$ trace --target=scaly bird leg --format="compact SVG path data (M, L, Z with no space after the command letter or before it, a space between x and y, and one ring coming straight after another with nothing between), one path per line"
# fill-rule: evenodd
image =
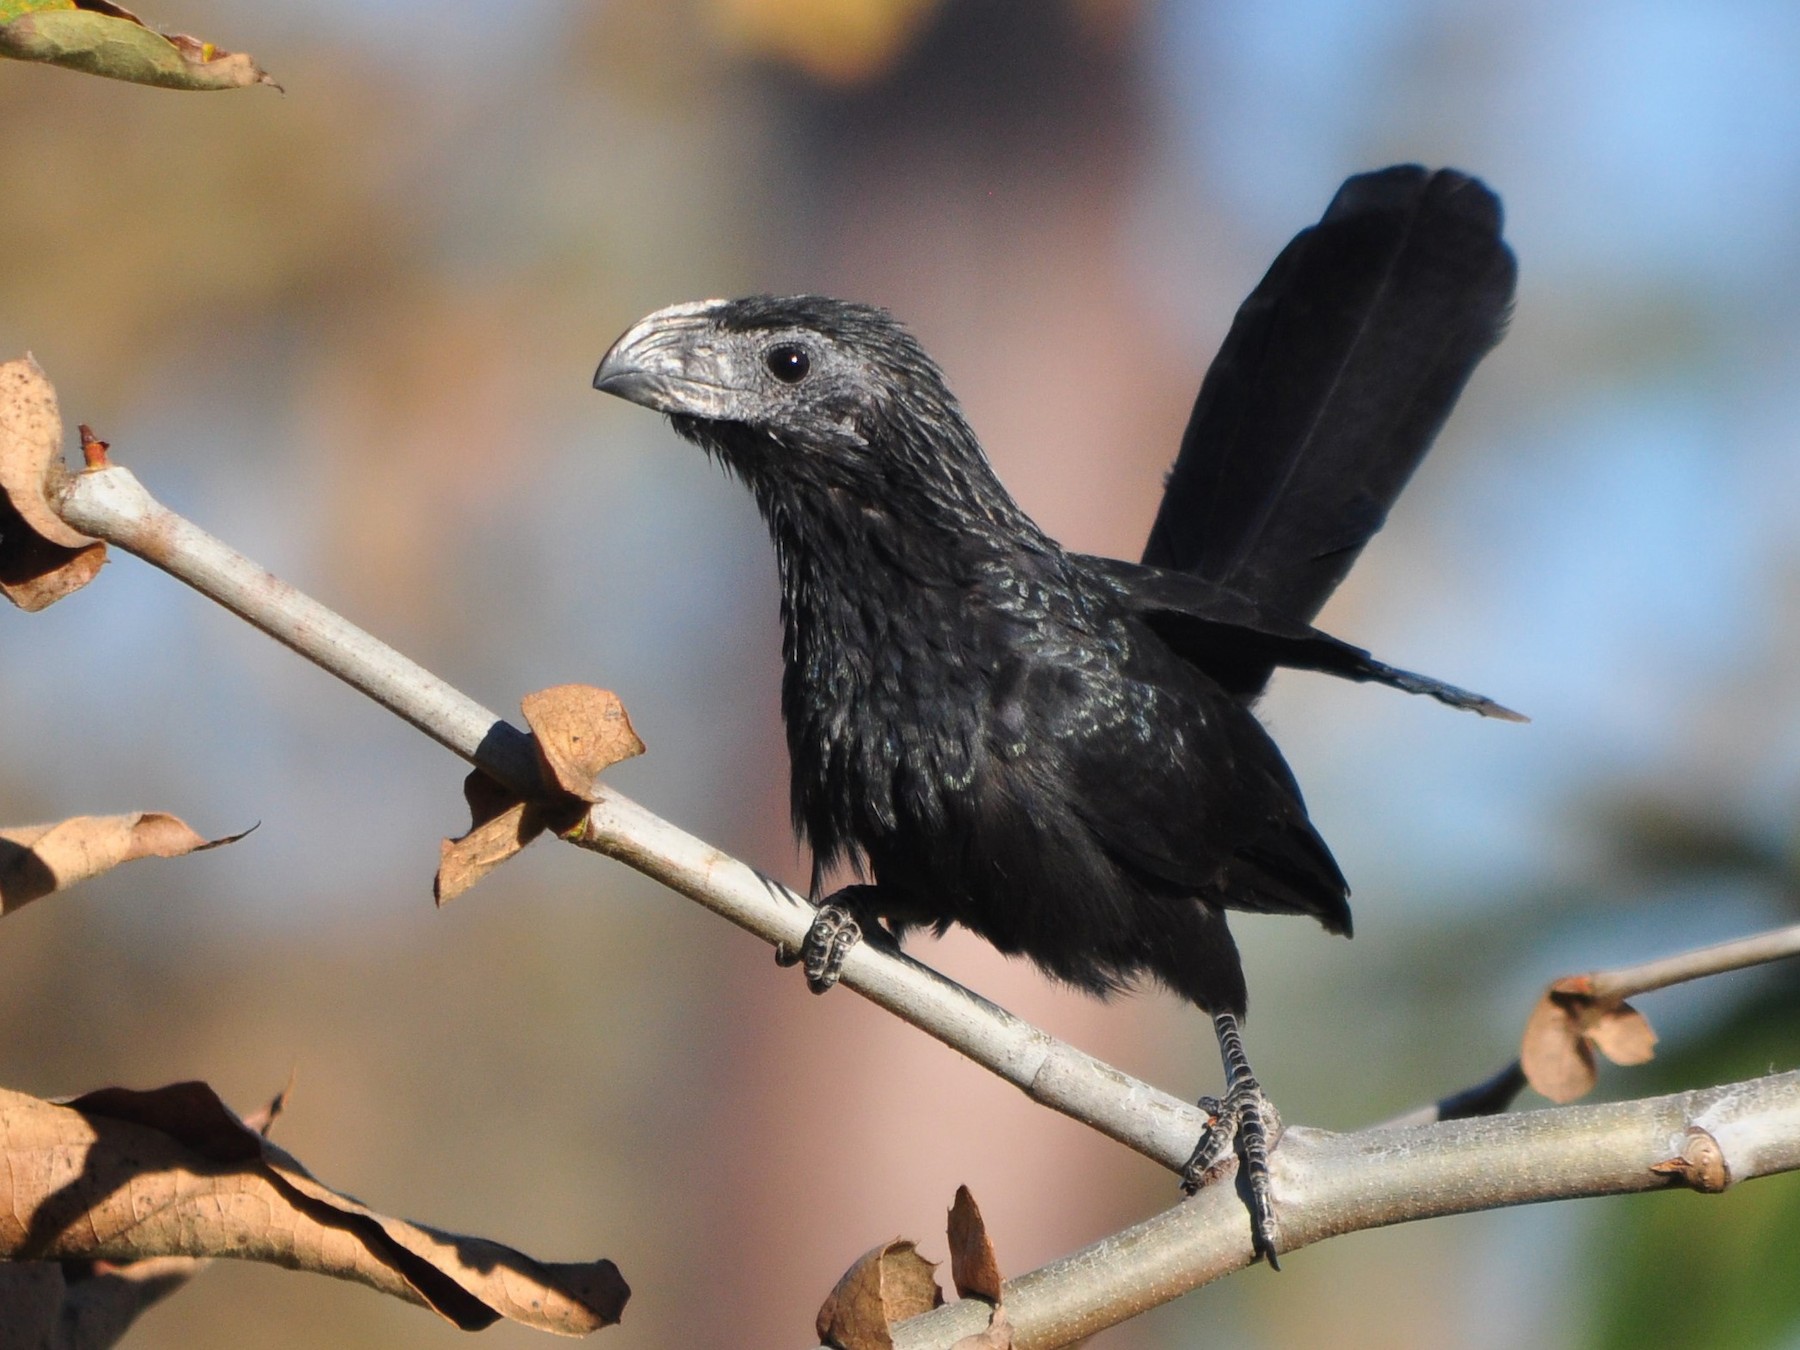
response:
M782 966L801 964L810 989L816 994L824 993L836 984L849 951L866 936L875 941L893 941L868 906L876 887L867 884L846 886L822 901L797 953L784 945L777 948L775 961Z
M1242 1162L1241 1173L1250 1211L1254 1252L1278 1271L1276 1226L1271 1199L1267 1149L1280 1132L1279 1117L1254 1076L1243 1047L1237 1017L1229 1012L1214 1013L1214 1022L1226 1075L1227 1090L1223 1099L1204 1097L1198 1103L1211 1117L1182 1172L1182 1187L1190 1195L1209 1180L1226 1158L1235 1152Z

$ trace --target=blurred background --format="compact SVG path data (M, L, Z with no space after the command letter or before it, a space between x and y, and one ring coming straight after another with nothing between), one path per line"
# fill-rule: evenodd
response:
M650 750L611 779L662 814L791 883L806 873L787 829L773 560L750 500L651 415L588 389L597 358L631 320L676 299L813 289L888 304L943 362L1007 484L1045 527L1075 548L1136 557L1197 383L1242 296L1349 173L1408 159L1476 171L1503 195L1522 272L1516 318L1400 506L1321 622L1391 661L1485 691L1534 716L1522 729L1310 675L1280 675L1264 708L1356 893L1354 945L1296 921L1238 920L1252 985L1254 1062L1290 1121L1352 1129L1480 1079L1512 1055L1532 996L1554 975L1644 958L1794 920L1800 696L1800 10L1785 0L1585 4L1331 0L1269 5L1098 0L309 0L159 0L148 19L257 56L287 90L181 95L8 63L0 72L1 357L32 350L58 386L67 422L89 421L162 498L495 708L570 679L618 690ZM213 835L262 826L234 848L126 869L0 925L0 1083L46 1096L203 1076L246 1111L298 1074L278 1138L322 1177L382 1210L507 1241L543 1259L615 1258L636 1290L613 1347L810 1346L816 1304L857 1254L899 1233L943 1257L942 1218L959 1182L974 1189L1010 1274L1022 1272L1175 1202L1168 1174L1024 1098L846 992L817 1000L757 942L603 859L542 843L441 914L429 901L437 838L463 828L458 761L149 567L117 554L96 585L39 616L0 610L0 820L166 808ZM1480 1215L1345 1238L1202 1291L1100 1338L1107 1347L1800 1345L1800 1183L1783 1177L1717 1198L1661 1196ZM446 1323L354 1287L226 1262L143 1319L134 1347L461 1345ZM1160 994L1099 1006L956 936L916 952L1030 1019L1183 1096L1218 1087L1206 1019ZM1779 967L1644 999L1665 1040L1653 1066L1602 1072L1601 1094L1641 1095L1795 1065L1800 985ZM544 1343L498 1327L485 1346Z

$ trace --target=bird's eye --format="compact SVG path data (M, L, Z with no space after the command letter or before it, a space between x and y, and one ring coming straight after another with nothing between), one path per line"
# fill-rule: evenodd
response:
M797 384L807 376L810 370L810 357L803 347L792 344L781 344L770 349L765 358L766 365L772 375L783 383Z

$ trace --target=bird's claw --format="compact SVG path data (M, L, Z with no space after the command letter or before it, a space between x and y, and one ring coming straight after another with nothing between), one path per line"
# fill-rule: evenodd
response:
M801 965L809 987L816 994L824 993L836 984L848 953L863 937L862 927L847 909L828 904L820 907L797 952L784 945L777 948L776 961L781 966Z
M1253 1250L1278 1271L1277 1247L1278 1231L1273 1213L1267 1151L1282 1129L1275 1108L1252 1078L1238 1083L1224 1098L1202 1097L1198 1104L1210 1118L1181 1174L1182 1191L1190 1195L1216 1178L1234 1152L1241 1162L1240 1174L1251 1218Z

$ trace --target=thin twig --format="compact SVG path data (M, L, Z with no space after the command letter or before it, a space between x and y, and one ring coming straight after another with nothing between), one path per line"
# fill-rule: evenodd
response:
M83 533L113 543L173 575L351 685L525 797L542 791L529 735L158 502L129 471L117 465L76 475L63 489L57 505L63 520ZM1049 1035L912 959L863 942L850 951L841 982L1012 1083L1038 1102L1079 1120L1175 1171L1185 1163L1206 1120L1197 1106L1174 1098ZM604 788L577 835L582 845L625 862L772 944L798 947L815 912L804 899L613 790Z
M1800 923L1744 938L1695 949L1632 966L1586 974L1587 994L1597 1003L1614 1002L1672 985L1725 972L1800 956Z
M1401 1129L1378 1128L1345 1135L1293 1127L1271 1159L1275 1196L1281 1214L1284 1254L1347 1232L1444 1215L1559 1199L1687 1187L1706 1190L1800 1167L1800 1071L1645 1100L1480 1117ZM1002 1293L1018 1350L1052 1350L1116 1324L1249 1264L1251 1254L1247 1211L1228 1188L1216 1187L1096 1244L1004 1284ZM895 1350L940 1350L985 1327L991 1307L966 1299L903 1323L894 1329ZM1715 1180L1702 1182L1675 1161L1696 1154L1712 1156Z

